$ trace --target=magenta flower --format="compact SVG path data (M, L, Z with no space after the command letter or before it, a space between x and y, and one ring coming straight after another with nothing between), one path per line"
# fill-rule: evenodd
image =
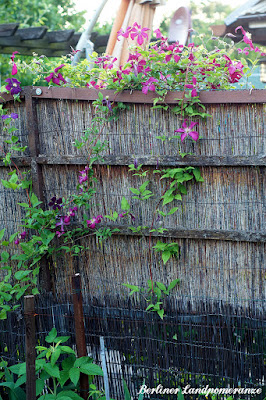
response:
M223 56L227 59L226 67L228 67L229 79L230 82L233 83L238 82L241 78L243 75L243 69L244 67L242 63L233 61L226 55Z
M88 180L88 176L87 172L89 168L88 169L87 165L83 171L80 171L80 175L78 179L79 180L79 184L83 184L82 183L87 181Z
M251 50L254 50L254 46L251 39L248 38L247 35L246 31L244 30L242 26L238 26L235 30L236 33L239 29L242 31L243 37L244 42L249 45Z
M197 80L195 76L193 76L192 80L192 84L186 84L185 87L193 90L191 92L191 97L196 97L197 95L196 84L197 86Z
M60 82L67 83L65 79L63 78L62 74L58 72L58 71L66 65L63 64L56 68L55 68L54 72L49 75L48 77L44 78L49 84L52 79L52 82L60 86Z
M15 241L14 243L17 245L21 242L20 241L25 239L27 233L25 232L27 231L23 231Z
M20 82L15 78L9 78L4 81L8 83L5 87L12 95L17 94L22 91L21 87L20 86L21 82Z
M120 29L117 33L117 39L119 42L119 37L122 36L125 38L128 38L131 31L131 27L129 25L126 29L126 31L123 31L123 29Z
M11 115L3 115L0 117L4 120L9 118L16 119L18 118L18 114L14 113L9 114Z
M151 29L145 28L140 28L142 27L135 22L130 32L130 36L133 41L136 37L137 38L137 42L140 47L144 42L145 39L148 39L148 35L149 34L145 33Z
M18 51L16 51L12 53L11 59L13 63L12 70L11 74L14 75L16 75L18 71L17 68L17 66L14 61L15 55L16 54L18 54Z
M153 84L156 82L158 82L158 80L152 77L150 77L146 82L142 83L143 87L142 88L142 92L145 94L149 93L147 92L150 91L155 91L156 89L155 85Z
M94 229L96 225L96 224L100 223L103 218L103 216L101 215L96 216L98 217L94 217L90 220L85 221L87 222L88 229L89 228Z
M192 128L198 123L194 122L190 122L192 123L188 126L187 125L187 119L185 119L182 125L182 127L174 131L182 133L181 136L181 141L183 142L187 136L189 136L195 141L197 141L199 137L199 133L195 131L192 130Z
M156 36L157 39L162 39L163 37L163 36L159 28L155 30L154 31L154 32Z

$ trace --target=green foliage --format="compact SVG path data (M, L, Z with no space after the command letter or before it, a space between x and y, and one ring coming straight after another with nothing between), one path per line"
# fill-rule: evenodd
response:
M159 282L154 282L151 280L147 280L147 287L143 288L135 285L127 284L122 284L131 290L129 296L134 295L132 294L138 293L143 296L148 304L146 311L155 312L158 314L161 319L163 319L165 312L163 306L166 296L169 296L170 292L180 283L180 279L176 279L170 282L167 288L163 283Z
M100 393L93 384L93 380L95 376L103 376L103 371L98 365L94 364L92 357L85 357L77 358L75 351L64 343L68 341L69 336L58 336L55 328L53 328L46 337L45 340L48 345L44 346L40 345L36 346L37 355L36 362L36 390L37 400L45 400L50 399L54 400L65 399L82 400L78 393L80 387L79 384L80 374L82 373L88 376L89 383L92 390L90 394L93 398L96 392ZM26 375L26 362L8 367L6 362L2 361L0 364L0 378L2 381L0 384L5 390L11 400L16 399L26 399L25 389Z

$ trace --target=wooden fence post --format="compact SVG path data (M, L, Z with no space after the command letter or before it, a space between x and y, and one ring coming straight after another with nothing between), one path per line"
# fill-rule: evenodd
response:
M36 400L36 383L35 366L36 354L35 345L36 347L35 338L35 316L34 295L29 295L24 297L24 308L25 326L26 336L25 340L26 356L26 400Z
M88 356L87 355L86 343L85 332L84 319L82 298L81 285L81 277L79 272L72 277L72 288L73 298L74 314L75 328L75 332L77 351L78 357ZM89 387L88 380L88 376L81 373L80 377L80 381L81 397L87 400L88 396Z
M44 207L45 203L44 188L44 183L42 170L42 166L38 162L38 157L40 153L40 142L38 125L36 107L36 99L33 99L32 94L34 90L30 87L26 87L24 91L25 93L26 124L28 132L28 144L31 160L31 167L32 187L33 191L38 198L42 203L41 207ZM40 261L40 284L41 290L48 292L52 290L52 281L49 266L48 259L43 257Z

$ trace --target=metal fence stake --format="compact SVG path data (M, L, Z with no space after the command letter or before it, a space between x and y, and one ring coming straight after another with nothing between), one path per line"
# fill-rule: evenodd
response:
M73 298L74 314L75 328L75 332L77 351L78 357L88 356L87 355L86 343L85 332L84 319L82 298L81 285L81 277L79 272L72 277L72 288ZM88 380L88 376L82 373L80 375L80 383L81 397L87 400L88 396L89 386Z
M108 376L107 367L106 363L105 352L104 337L101 336L100 339L100 352L102 367L103 372L104 376L104 380L105 396L106 400L110 400L110 394Z
M35 370L36 352L35 348L36 344L35 339L35 318L34 295L29 295L24 297L24 306L25 328L26 334L25 341L26 363L26 400L36 400L36 379Z

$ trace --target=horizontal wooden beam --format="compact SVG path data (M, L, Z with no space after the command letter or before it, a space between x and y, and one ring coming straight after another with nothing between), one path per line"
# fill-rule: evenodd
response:
M172 229L168 229L163 233L152 232L152 237L161 237L181 239L211 240L215 240L252 242L266 242L266 231L258 232L251 232L231 230L224 230L202 229L189 229L185 228ZM138 236L142 235L149 236L149 230L147 229L142 231L142 233L135 233L130 230L127 226L110 224L106 227L113 229L117 228L121 231L113 234L117 235Z
M200 92L200 99L205 104L243 104L266 103L266 90L253 89L252 91L248 90L216 91L204 91ZM60 87L43 87L37 86L31 88L32 97L51 99L81 100L88 101L95 101L98 97L98 93L95 89ZM146 95L139 91L132 92L128 91L123 91L125 92L115 94L113 90L104 90L103 93L104 97L109 96L109 101L119 101L127 103L152 104L155 93L150 92ZM176 104L182 97L182 92L178 91L174 92L170 92L166 97L166 104ZM2 95L6 101L13 100L13 96ZM36 94L36 89L40 88L42 91L41 95ZM23 97L24 93L22 90L21 96ZM1 49L1 42L0 44L0 51ZM2 102L0 98L0 103Z
M44 26L40 27L36 27L19 29L16 31L16 35L14 36L19 36L19 39L24 41L25 40L37 40L42 39L45 35L48 29L48 27Z
M174 156L154 156L146 155L133 157L125 155L125 156L108 155L103 157L103 161L100 161L99 164L106 165L118 165L123 166L131 164L136 160L138 164L157 166L178 166L182 165L199 166L266 166L266 155L258 156L193 156L189 155L184 157L185 158ZM67 164L70 165L87 165L87 158L78 156L49 156L38 156L38 163L44 164L61 165Z
M254 166L259 166L266 167L266 156L196 156L185 156L184 158L175 156L155 156L145 155L133 157L128 155L122 156L108 155L103 157L103 161L95 164L117 166L127 166L134 163L135 159L138 165L142 164L145 166L170 167L183 166L200 166L205 167L212 166L216 167L231 166L239 167ZM39 155L36 160L37 164L50 165L79 165L83 166L87 164L87 157L81 156L74 156L70 155L64 156L49 156ZM11 159L19 166L31 166L31 158L22 156L23 157L15 157ZM5 166L1 160L0 166Z
M19 26L19 23L11 23L7 24L0 24L0 37L6 37L13 36L17 30Z
M201 91L199 97L203 104L237 104L266 103L266 90L262 89L262 90L255 89L253 90L209 91ZM36 87L32 89L32 95L35 97L57 99L84 100L90 101L98 99L98 91L84 88L41 87L42 93L40 96L36 95ZM156 96L152 91L145 95L140 91L125 91L122 93L115 94L113 90L104 90L102 92L104 97L109 96L109 101L119 101L127 103L152 104L153 100ZM176 104L182 97L182 91L177 91L173 92L169 92L164 101L168 104Z

